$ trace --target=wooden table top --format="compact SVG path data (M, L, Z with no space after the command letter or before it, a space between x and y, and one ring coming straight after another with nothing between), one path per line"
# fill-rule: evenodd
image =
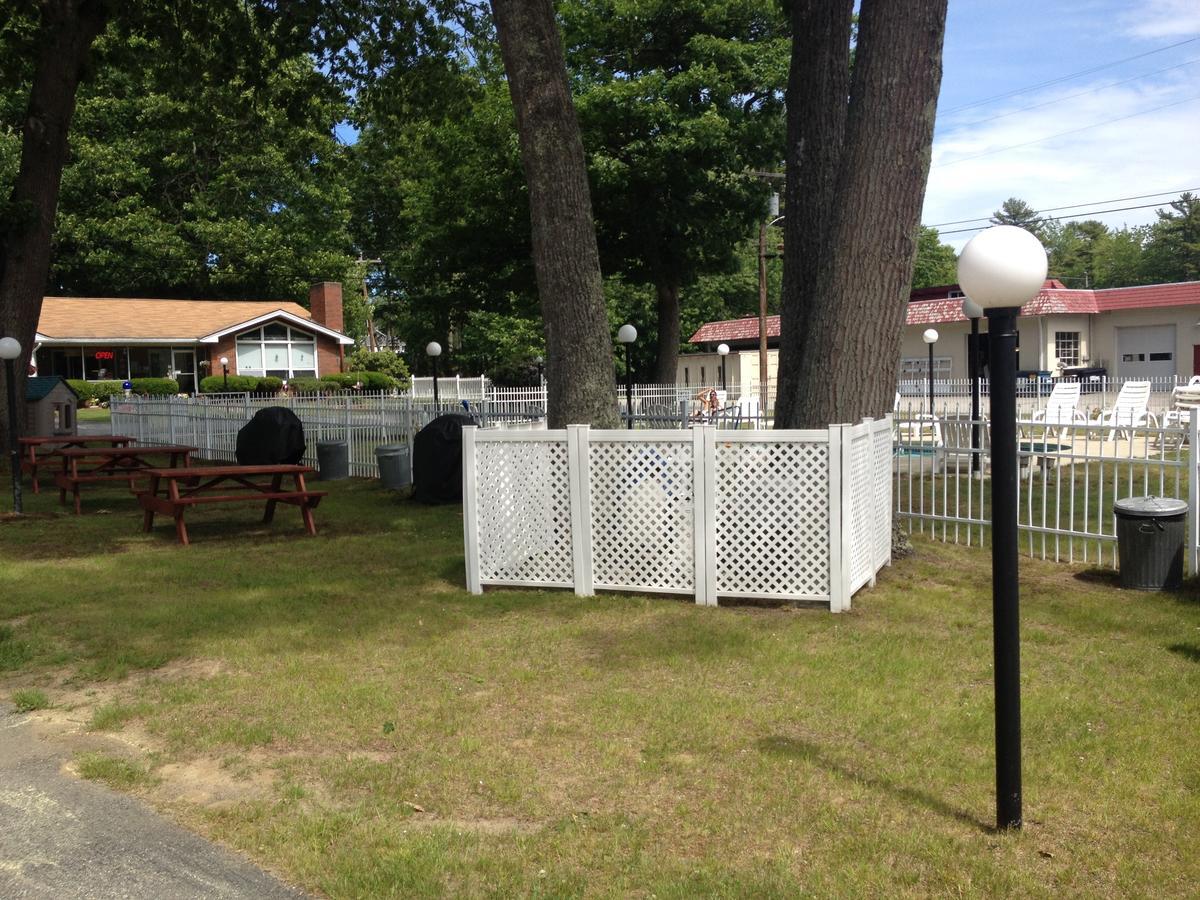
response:
M285 464L275 465L250 465L200 466L188 468L153 468L142 470L144 474L164 478L185 478L189 479L213 477L242 476L264 474L272 475L301 474L313 473L317 470L311 466Z
M19 444L27 446L39 446L58 443L67 444L100 443L104 444L121 443L130 443L138 440L132 437L117 435L63 435L61 436L24 436L18 438Z
M159 454L171 454L197 452L198 448L193 446L181 445L137 445L139 446L121 447L67 448L58 452L64 458L132 457Z

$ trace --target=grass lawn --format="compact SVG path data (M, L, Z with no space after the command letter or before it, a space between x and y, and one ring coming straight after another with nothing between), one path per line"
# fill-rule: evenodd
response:
M109 408L96 406L98 407L80 407L76 412L78 422L97 423L107 423L111 421L111 412Z
M1110 572L1022 560L1025 831L994 833L989 565L981 551L917 541L917 555L892 567L840 617L814 610L708 609L671 599L529 591L464 592L459 510L421 508L357 480L338 483L317 512L319 537L306 537L292 508L264 528L251 508L201 509L189 520L194 546L179 548L167 523L142 536L133 498L116 487L89 490L82 518L60 514L56 492L26 496L26 519L0 519L0 692L39 718L46 734L73 747L75 771L133 793L311 891L338 897L511 896L767 897L826 896L1194 896L1200 875L1200 606L1195 589L1177 597L1120 592Z

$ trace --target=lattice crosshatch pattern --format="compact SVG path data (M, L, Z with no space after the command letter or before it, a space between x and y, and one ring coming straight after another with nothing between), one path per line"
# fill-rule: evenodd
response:
M694 594L697 603L716 604L719 598L747 597L826 601L835 613L849 608L853 592L890 561L891 418L817 430L737 433L700 425L687 431L592 431L586 426L570 426L564 431L501 432L464 428L464 533L468 588L478 594L485 584L573 587L581 596L603 589Z
M828 487L828 444L777 442L728 442L723 439L716 444L716 546L717 594L729 596L828 596L830 589L830 573Z
M596 587L690 592L695 589L695 566L693 536L693 454L690 434L684 433L686 440L642 442L593 440L588 446L591 487L591 519L593 580Z
M571 587L573 579L569 477L566 442L541 440L526 442L479 442L476 453L478 526L480 535L480 575L486 581Z

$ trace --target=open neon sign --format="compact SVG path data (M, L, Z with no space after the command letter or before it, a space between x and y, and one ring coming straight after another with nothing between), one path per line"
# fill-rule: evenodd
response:
M97 360L110 360L114 359L114 351L96 351L93 356Z

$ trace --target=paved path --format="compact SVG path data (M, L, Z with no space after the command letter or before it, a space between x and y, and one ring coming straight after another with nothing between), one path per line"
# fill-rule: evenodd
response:
M11 707L0 703L0 896L8 900L107 900L112 897L133 900L175 900L179 898L252 898L266 900L297 900L305 895L289 888L230 851L220 848L160 817L137 800L61 773L63 760L54 744L36 737L28 717L14 712Z

